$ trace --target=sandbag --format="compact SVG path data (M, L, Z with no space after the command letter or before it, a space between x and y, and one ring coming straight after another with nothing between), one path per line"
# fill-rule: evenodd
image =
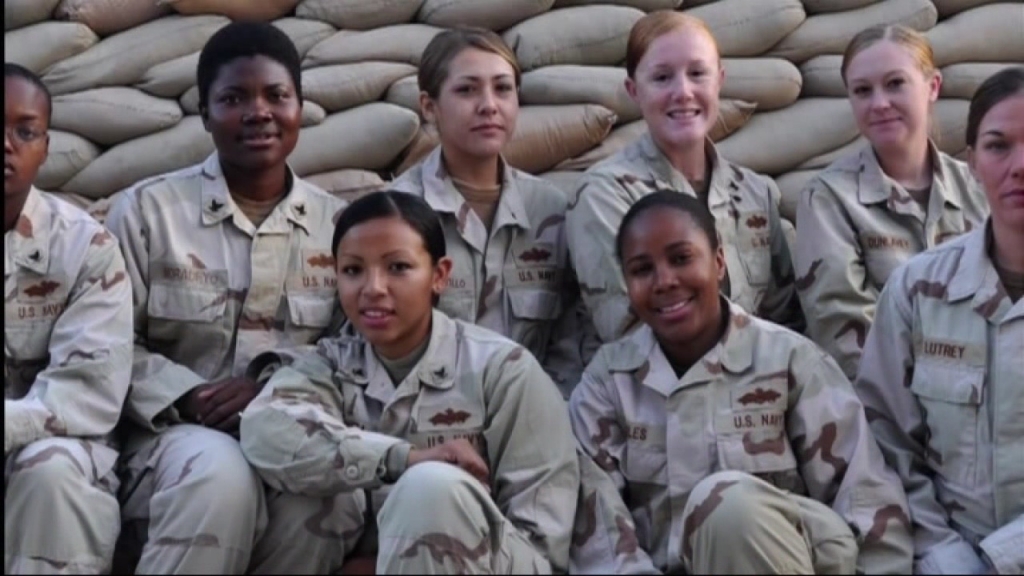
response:
M187 116L171 128L122 143L109 149L61 187L61 191L70 192L96 199L108 196L145 178L183 168L203 161L215 149L212 140L197 116Z
M81 22L101 36L106 36L132 28L172 13L171 8L158 0L62 0L53 13L53 19Z
M366 0L302 0L296 7L296 17L327 22L340 29L363 30L410 22L421 6L423 0L375 0L371 2Z
M185 114L192 115L196 115L200 113L199 108L199 94L197 85L192 85L179 99L179 104Z
M963 62L1024 62L1024 2L1006 2L976 8L962 12L942 22L926 33L927 37L932 46L936 65L940 67Z
M73 22L57 22L49 21L31 25L4 33L4 61L18 64L38 74L42 73L54 64L84 51L99 42L98 36L84 24Z
M742 100L755 103L759 112L774 110L788 106L797 100L801 91L802 79L800 71L794 64L780 58L729 58L722 61L725 72L725 78L720 97L726 99Z
M940 91L940 98L948 98L971 99L979 86L988 78L1002 70L1015 65L1010 63L961 63L949 65L941 69L942 77L942 83Z
M521 68L525 71L553 64L616 65L623 61L629 33L634 23L645 15L641 10L621 6L596 5L553 10L522 22L503 33L504 39L515 52Z
M703 20L711 30L719 46L722 57L748 57L761 55L800 26L807 18L800 0L721 0L707 5L686 10L686 12Z
M807 98L798 101L789 107L774 111L754 114L743 128L719 143L719 150L728 159L758 172L773 175L789 171L809 159L837 148L853 140L859 133L849 104L846 99Z
M57 192L50 192L52 196L69 204L84 211L88 210L89 206L93 203L92 199L87 198L76 194Z
M842 56L827 54L812 58L803 63L800 67L802 82L801 97L836 97L840 98L847 97L847 91L841 75Z
M560 163L554 168L558 171L582 171L615 154L648 132L646 121L638 120L616 128L596 146L581 155L566 160Z
M425 0L416 17L417 21L441 27L474 26L500 31L534 16L545 12L552 7L554 0Z
M953 99L939 99L934 105L932 112L932 134L936 144L941 151L954 156L963 152L966 148L966 132L969 104L969 100Z
M420 92L416 75L411 75L396 81L389 87L384 100L390 103L404 107L417 113L420 114L419 97Z
M401 155L401 160L394 172L396 176L400 175L417 164L439 145L440 141L435 126L423 123L412 142Z
M848 155L856 153L868 144L868 140L863 136L858 136L850 142L839 147L833 150L814 157L802 163L795 170L820 170L825 168L837 160Z
M812 14L842 12L868 6L877 0L803 0L802 3L806 12Z
M5 31L19 28L44 21L50 17L60 0L4 0L4 27Z
M936 6L940 19L944 19L955 14L983 5L997 3L1007 1L1005 0L932 0Z
M419 117L409 110L387 103L375 102L352 109L330 115L320 125L303 129L296 148L288 160L292 167L300 176L351 168L378 171L386 169L412 141L419 127Z
M302 106L301 127L315 126L321 123L326 119L327 113L325 109L314 102L308 100L304 100Z
M36 178L35 185L41 189L55 191L61 187L100 155L100 150L96 145L78 135L51 128L49 132L49 142L48 155Z
M624 84L626 73L623 67L601 66L555 65L536 69L523 75L519 101L524 105L555 105L592 103L601 105L613 111L619 119L620 123L630 122L641 117L640 109L627 93Z
M121 87L106 87L53 97L53 113L51 124L54 128L75 133L101 145L109 146L172 127L182 119L182 112L176 101L158 98L133 88Z
M613 2L618 5L633 7L648 12L666 9L671 10L683 6L685 0L616 0ZM556 9L577 6L585 6L594 4L596 0L555 0L553 7ZM692 0L685 2L687 4L698 4ZM604 3L613 3L612 0L609 0ZM715 0L705 0L705 2L710 1Z
M171 5L177 13L188 15L211 14L219 14L235 20L262 21L268 21L286 15L294 9L299 0L262 0L258 1L248 0L159 0L162 2Z
M295 45L300 57L304 57L313 46L337 32L335 28L328 23L315 20L309 20L300 18L288 17L276 20L272 24L287 35Z
M774 179L780 191L781 197L779 207L780 214L785 220L795 223L797 208L801 192L814 176L818 174L821 170L796 170L775 177Z
M152 67L143 74L136 87L152 95L165 98L178 98L186 91L197 82L197 71L200 52L193 53L160 63Z
M743 127L753 115L758 107L756 103L739 100L721 100L719 107L719 114L708 135L710 139L716 142L724 139Z
M417 71L413 65L393 62L371 62L355 63L326 66L304 70L302 74L303 93L305 98L317 103L329 112L335 112L379 100L394 82Z
M110 85L132 85L139 81L148 70L157 64L201 50L209 37L230 21L222 16L185 16L171 15L108 37L84 52L56 64L44 75L43 80L54 94L61 94Z
M919 31L925 31L934 26L937 20L937 12L930 0L883 0L863 8L836 13L820 14L809 17L795 30L770 50L768 56L785 58L800 64L814 56L824 54L842 54L851 39L858 33L868 27L879 24L902 24Z
M369 193L378 191L386 188L386 183L376 172L356 169L344 169L309 176L305 177L305 180L321 188L325 191L335 196L351 202Z
M575 201L577 192L580 185L583 172L575 171L559 171L551 171L540 174L539 177L547 181L553 185L566 195L567 199L571 202Z
M539 173L549 170L564 160L577 156L599 144L609 133L616 120L615 113L601 106L592 104L557 106L530 106L521 108L515 133L503 152L509 165L531 173Z
M302 62L303 69L333 64L355 63L369 60L380 61L394 61L417 65L427 44L443 29L423 24L405 24L385 27L362 32L346 30L339 31L311 48Z

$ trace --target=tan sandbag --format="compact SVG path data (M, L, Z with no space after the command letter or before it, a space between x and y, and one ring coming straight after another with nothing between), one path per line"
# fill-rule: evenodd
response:
M417 71L413 65L393 62L361 62L357 63L326 66L304 70L302 74L303 93L305 98L317 103L329 112L335 112L379 100L394 82Z
M858 33L864 29L877 24L902 24L919 31L925 31L934 26L937 20L937 13L935 7L930 0L883 0L863 8L836 13L819 14L810 17L788 36L771 49L766 55L785 58L799 64L815 56L823 54L842 54L851 39Z
M200 50L212 34L230 21L223 16L187 16L171 15L110 36L82 53L57 63L44 75L43 80L54 94L64 94L103 86L132 85L139 81L148 70L159 63L168 61Z
M966 132L969 104L969 100L951 99L941 99L936 102L932 111L932 134L938 148L949 155L958 155L966 149Z
M926 34L932 46L936 65L940 67L963 62L1024 62L1024 2L1006 2L974 8L955 15L937 25Z
M289 17L276 20L271 24L286 33L295 45L300 57L304 57L313 46L337 32L335 28L330 23L300 18Z
M419 117L409 110L387 103L375 102L330 115L318 126L303 129L297 147L289 158L290 165L301 176L350 168L378 171L388 168L414 138L419 126Z
M360 62L369 60L380 61L392 61L418 65L423 52L427 45L442 29L424 24L404 24L363 31L341 30L311 48L302 62L303 69L327 65Z
M505 157L512 166L531 173L539 173L549 170L564 160L577 156L599 144L609 133L616 120L614 113L609 109L593 104L558 106L529 106L521 108L515 133L503 152Z
M1005 0L932 0L936 6L940 19L944 19L961 12L980 6L988 4L992 4L1007 1Z
M802 77L801 97L847 97L847 91L841 75L842 56L827 54L812 58L801 64L800 69Z
M743 128L719 143L719 150L728 159L756 171L771 175L783 173L814 157L835 149L853 140L859 134L848 100L838 98L806 98L780 110L754 114Z
M420 114L418 81L416 75L411 75L396 81L389 87L384 100L390 103L404 107L417 113Z
M641 10L622 6L594 5L553 10L522 22L506 31L503 36L508 45L514 49L520 65L524 71L555 64L616 65L624 60L628 35L634 23L645 15Z
M340 29L363 30L410 22L422 4L422 0L302 0L296 7L296 17L327 22Z
M500 31L534 16L545 12L552 7L554 0L425 0L416 17L417 21L441 27L474 26Z
M533 70L523 75L519 101L524 105L555 105L592 103L601 105L613 111L618 117L621 124L641 118L640 109L627 93L624 84L626 73L624 67L602 66L552 65Z
M269 21L287 14L293 10L299 0L261 0L257 1L249 0L159 0L170 5L179 13L187 15L216 14L222 15L234 20Z
M197 82L197 71L200 52L199 51L161 63L152 67L144 73L136 87L152 95L164 98L178 98L186 91Z
M566 160L560 163L554 168L558 171L582 171L615 154L648 132L647 122L641 120L628 123L616 128L596 146L581 155Z
M386 188L386 182L375 172L357 169L344 169L309 176L305 177L305 180L319 187L325 191L335 196L351 202L369 193L378 191Z
M158 0L62 0L53 13L53 19L74 21L84 24L101 36L105 36L126 30L169 14L172 12L171 8Z
M802 79L800 71L792 62L777 58L729 58L723 60L725 78L720 98L746 101L755 103L759 112L774 110L788 106L797 100L801 91Z
M619 5L633 7L647 12L651 12L657 10L670 10L678 8L684 5L696 4L698 2L679 0L607 0L602 3L613 3ZM592 5L599 2L593 0L555 0L553 8L557 9L567 7ZM716 0L705 0L705 2Z
M804 22L806 15L800 0L722 0L709 4L684 11L701 19L708 25L719 45L720 52L723 57L744 57L759 56L795 30Z
M198 116L186 116L176 125L166 130L122 143L106 151L63 186L61 190L97 199L108 196L145 178L183 168L200 162L213 152L214 145Z
M182 119L182 111L176 101L154 97L137 89L124 87L106 87L53 97L53 114L51 125L55 128L77 134L104 146L110 146L172 127Z
M72 22L59 22L49 21L31 25L4 33L4 61L18 64L38 74L42 73L54 64L84 51L97 43L100 39L93 31L83 24Z
M781 197L779 207L780 215L786 220L790 222L795 222L797 207L801 192L806 185L820 170L798 170L789 172L775 177L774 179L780 191Z
M1002 70L1015 65L1010 63L960 63L947 66L941 69L942 81L940 92L940 98L948 98L971 99L979 86L988 78Z
M860 8L871 4L878 0L803 0L802 3L806 12L810 15L815 14L841 12Z
M301 127L315 126L323 122L327 115L326 110L314 102L305 99L302 106Z
M412 142L401 155L401 160L394 172L396 177L417 164L439 145L440 141L436 130L433 125L427 124L421 124L420 128Z
M848 155L856 153L868 144L868 140L862 136L858 136L850 142L835 149L819 155L805 161L795 168L795 170L816 170L824 169L838 159Z
M195 115L199 114L199 97L198 86L194 85L185 92L178 100L181 107L185 114L190 115Z
M76 194L59 192L50 192L54 197L86 212L93 202L93 200Z
M757 108L756 103L739 100L721 100L719 107L719 114L708 135L715 142L726 138L744 126L754 114Z
M37 176L35 184L41 189L54 191L61 187L100 155L100 150L96 145L78 135L54 129L50 129L49 134L49 142L48 155Z
M577 191L580 185L581 179L584 173L579 171L566 171L558 170L556 171L551 171L540 174L539 177L547 181L552 184L564 194L570 202L575 201Z
M47 20L61 0L4 0L4 27L5 31L19 28Z

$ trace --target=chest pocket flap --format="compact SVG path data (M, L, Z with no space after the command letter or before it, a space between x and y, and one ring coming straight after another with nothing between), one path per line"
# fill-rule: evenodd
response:
M150 287L147 310L150 317L177 321L198 322L209 322L221 317L225 313L228 291L199 290L194 287L188 287L154 283Z
M933 366L927 363L917 363L911 385L912 392L923 399L954 404L977 406L981 404L984 375L983 369L972 369L968 370L943 366Z
M514 317L533 320L554 320L560 317L562 313L562 297L557 293L549 290L531 289L515 289L508 292L512 312Z
M298 326L322 328L329 326L335 308L335 300L331 298L315 298L295 296L287 296L290 319L292 324Z

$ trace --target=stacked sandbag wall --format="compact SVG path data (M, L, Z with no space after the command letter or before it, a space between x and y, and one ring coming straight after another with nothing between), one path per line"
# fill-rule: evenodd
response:
M214 149L199 117L195 70L200 48L214 32L233 18L271 21L294 40L303 59L304 106L302 136L290 160L296 171L332 192L350 197L375 189L431 151L437 136L420 120L415 72L423 48L441 29L459 24L482 26L500 32L516 53L524 71L518 132L505 153L511 164L571 189L580 172L645 132L638 108L625 94L623 61L629 29L646 11L680 9L705 19L718 38L726 72L721 113L712 135L728 158L776 178L783 192L782 214L792 219L795 194L811 174L860 143L838 71L841 51L856 32L876 23L901 23L927 33L946 80L933 115L939 147L952 154L963 153L967 100L980 81L1007 64L1024 62L1024 1L968 0L415 0L5 0L5 60L21 63L40 74L55 96L49 157L40 175L40 187L61 193L101 217L111 195L142 178L198 162Z

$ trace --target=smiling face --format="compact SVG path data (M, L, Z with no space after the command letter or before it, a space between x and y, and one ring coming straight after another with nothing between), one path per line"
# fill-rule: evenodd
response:
M1024 234L1024 92L1020 92L995 104L983 117L979 125L977 143L969 150L969 163L974 174L984 189L990 206L994 225L1017 231L1015 235Z
M337 257L337 285L342 308L347 317L381 356L393 359L402 358L410 353L429 336L433 298L445 288L451 268L451 260L443 257L434 265L421 235L402 218L396 216L368 220L350 228L339 241Z
M929 110L940 94L941 76L936 72L924 72L907 47L890 40L880 40L857 53L850 61L846 71L846 82L849 100L860 131L878 151L909 148L914 142L928 139Z
M684 348L705 345L709 349L717 337L722 314L719 287L725 275L724 253L721 248L713 249L710 239L689 214L679 209L660 207L638 215L624 232L621 245L622 268L632 309L639 319L650 326L664 347Z
M720 91L724 78L716 45L705 31L690 26L679 26L655 38L637 64L633 77L626 80L626 90L640 108L653 138L663 148L682 148L703 142L718 116Z
M445 79L436 98L432 98L425 91L420 94L421 109L425 118L436 125L442 146L448 158L457 157L488 159L498 156L514 132L519 110L515 71L511 64L499 54L470 47L464 49L450 61Z
M214 140L221 162L242 171L263 171L283 165L296 145L301 124L301 107L292 78L285 66L270 58L261 55L235 59L221 66L209 89L208 108L203 111L204 124Z
M36 178L40 168L47 158L49 137L47 133L48 127L49 105L43 91L26 79L14 75L5 77L5 95L4 99L5 113L5 198L23 196L27 194Z

